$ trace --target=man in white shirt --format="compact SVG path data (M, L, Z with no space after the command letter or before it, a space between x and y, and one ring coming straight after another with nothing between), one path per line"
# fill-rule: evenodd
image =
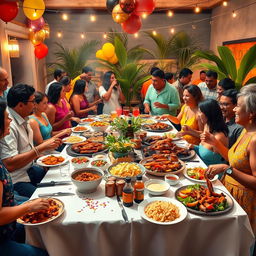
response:
M10 88L7 97L7 103L9 116L12 120L10 127L10 134L0 140L0 157L5 166L10 173L14 184L14 189L22 196L31 197L31 196L36 188L36 183L39 183L45 174L45 170L39 167L33 166L33 162L43 151L55 149L61 144L61 140L58 138L52 138L35 147L33 144L33 132L28 122L28 117L32 112L34 107L35 97L34 95L35 89L29 85L23 84L18 84Z
M55 82L59 82L66 73L66 72L60 69L56 69L53 74L54 76L54 80L53 80L49 83L47 84L45 89L45 93L48 94L48 91L51 84Z
M218 76L217 72L210 70L208 72L207 70L205 82L199 83L198 86L200 88L205 99L213 99L217 100L218 95L217 92L217 80Z

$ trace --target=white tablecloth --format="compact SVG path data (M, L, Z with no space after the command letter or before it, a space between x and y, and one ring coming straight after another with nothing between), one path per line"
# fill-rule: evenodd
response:
M125 223L122 217L121 211L115 197L111 198L104 197L104 182L103 180L98 189L95 193L84 195L78 194L75 187L71 185L59 186L43 188L38 188L35 192L33 196L34 197L41 193L56 192L73 192L77 195L58 197L65 203L65 212L61 217L49 223L32 227L26 227L28 243L42 248L46 248L50 256L78 256L82 255L95 256L132 256L140 256L144 255L161 256L169 255L186 256L199 256L203 255L212 256L244 256L249 255L249 250L254 241L254 237L246 214L242 208L235 201L233 210L224 215L209 217L202 217L188 213L187 218L178 224L165 226L154 224L142 219L137 211L137 205L135 204L130 208L125 208L129 219L129 223ZM70 180L70 176L64 177L60 177L60 168L55 167L49 170L43 181ZM181 175L181 179L178 185L170 187L170 189L164 196L173 198L175 190L183 185L192 183ZM229 193L218 180L213 185ZM191 166L202 166L202 163L187 163ZM155 177L146 175L144 180ZM66 169L67 171L69 166L63 166L62 171ZM145 192L145 199L150 196ZM72 166L70 166L70 173L72 170Z

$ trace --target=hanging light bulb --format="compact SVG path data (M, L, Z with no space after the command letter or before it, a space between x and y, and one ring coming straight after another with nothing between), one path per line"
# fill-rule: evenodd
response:
M174 15L173 11L169 10L167 13L168 17L172 17Z
M157 32L155 30L151 33L155 36L157 35Z
M146 19L147 17L147 13L143 13L142 16L143 19Z
M35 8L33 15L33 17L37 17L37 11L36 13L37 10Z
M58 32L57 35L58 38L61 38L62 36L62 32Z
M96 16L95 15L91 15L90 18L91 22L95 22L96 20Z
M138 38L138 33L135 33L134 36L136 38Z
M235 18L236 18L237 15L235 11L232 12L232 17Z
M80 36L82 40L83 39L85 38L85 34L83 33L82 32Z
M170 34L174 34L175 30L174 28L171 28L170 32L172 33Z
M65 21L69 20L68 19L68 15L65 13L62 14L62 19Z
M196 6L194 10L196 12L194 13L199 13L201 10L202 9L198 6Z
M225 8L228 4L228 2L227 1L223 1L223 6L225 6Z
M105 32L103 35L104 40L105 39L107 38L107 34Z

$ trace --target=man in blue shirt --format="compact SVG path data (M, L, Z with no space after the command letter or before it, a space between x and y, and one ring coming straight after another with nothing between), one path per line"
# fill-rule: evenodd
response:
M159 69L152 73L152 85L150 85L147 91L146 96L144 101L145 113L150 113L153 115L157 115L170 114L174 116L176 116L177 112L177 110L180 106L180 100L179 95L177 89L170 85L165 79L165 75L163 71Z
M6 102L7 96L9 89L8 87L7 89L7 87L9 83L8 78L8 74L6 70L1 67L0 68L0 100L2 100Z

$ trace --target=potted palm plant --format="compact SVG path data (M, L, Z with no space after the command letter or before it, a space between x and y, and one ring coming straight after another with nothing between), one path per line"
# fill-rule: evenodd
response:
M239 90L241 86L244 85L256 82L256 76L252 77L248 80L247 77L248 73L256 66L256 45L254 45L246 52L242 59L239 67L237 67L236 62L231 50L225 46L218 46L218 50L219 56L213 53L205 51L196 51L194 55L212 62L213 63L204 63L200 64L200 66L214 71L218 73L218 78L221 79L228 77L235 81L237 87Z
M100 60L99 65L110 70L115 74L116 78L120 85L123 93L125 97L127 106L131 107L131 101L136 94L137 94L140 87L144 82L151 77L145 73L144 68L147 66L144 64L139 64L135 56L134 52L135 50L129 53L120 37L116 36L114 39L115 52L119 61L118 64L112 64L105 60ZM137 49L138 52L141 51Z

